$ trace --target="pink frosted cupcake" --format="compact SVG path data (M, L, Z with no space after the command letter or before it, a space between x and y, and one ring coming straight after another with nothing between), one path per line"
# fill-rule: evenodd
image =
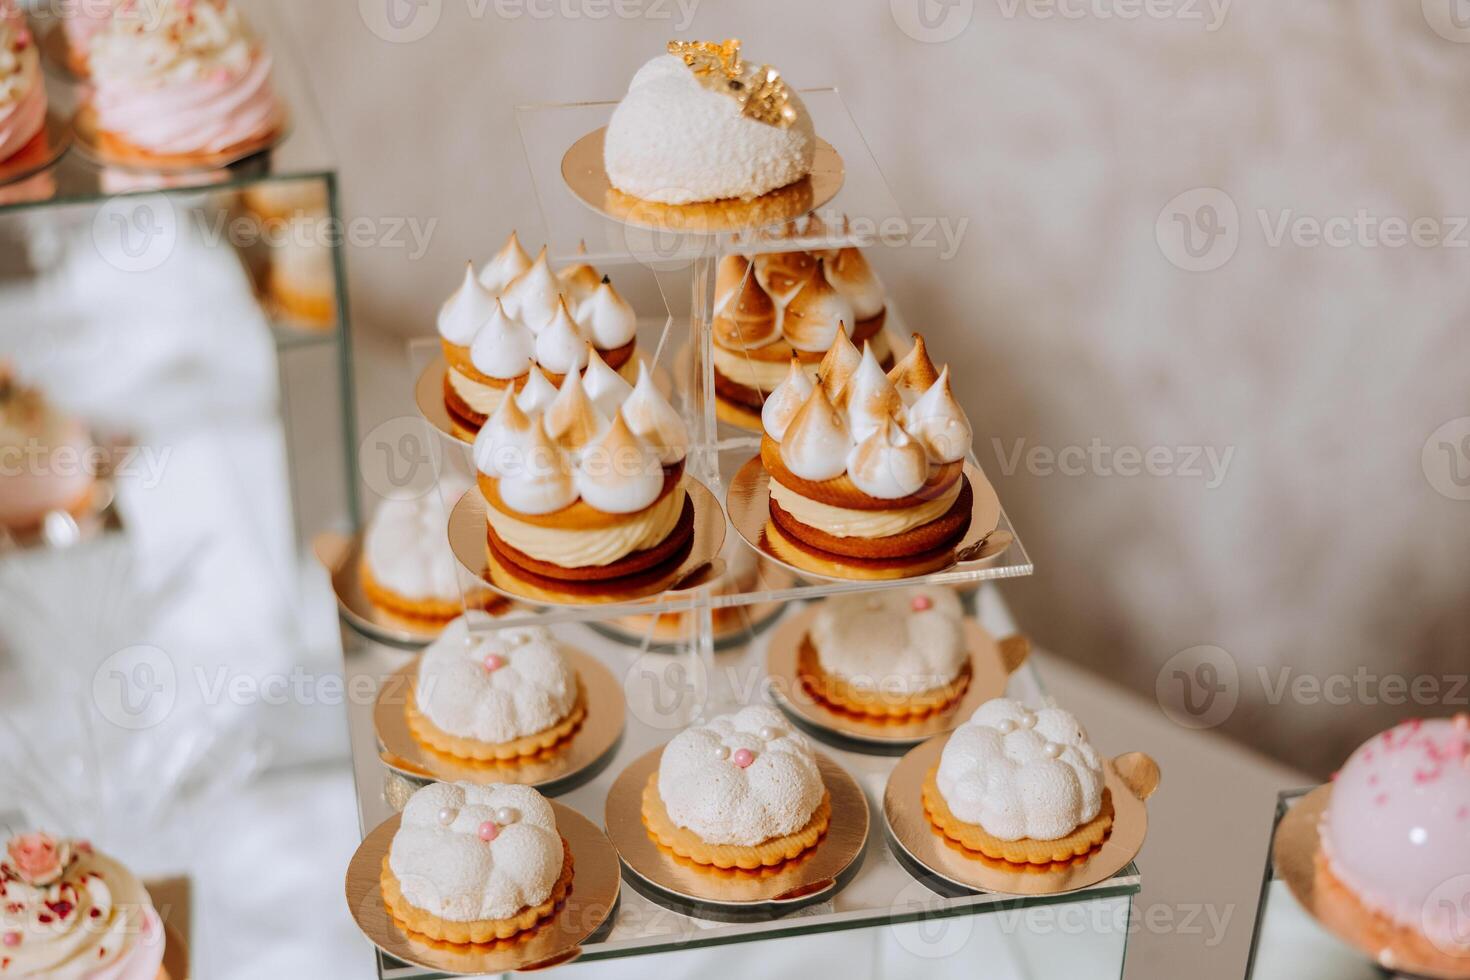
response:
M1466 929L1470 898L1470 714L1451 719L1413 720L1388 730L1361 745L1334 778L1331 797L1320 828L1323 895L1330 899L1334 889L1345 888L1372 917L1339 919L1343 931L1359 936L1366 947L1387 952L1385 965L1437 975L1470 975L1470 936Z
M117 158L142 160L213 155L260 143L282 128L285 112L272 84L272 58L229 0L122 0L111 20L91 39L90 68L95 89L91 99L102 149Z
M0 363L0 528L16 531L35 530L52 511L83 512L91 498L96 478L90 467L93 444L83 426L48 403L39 391L22 387L12 379L6 366Z
M87 62L92 38L109 22L118 0L71 0L70 6L63 7L63 28L67 42L68 65L77 75L87 75Z
M40 138L45 122L47 99L37 48L24 21L6 0L0 0L0 164L40 147Z
M145 888L129 870L84 842L56 839L40 832L11 838L0 862L0 976L63 978L67 980L154 980L158 975L166 944L162 923Z

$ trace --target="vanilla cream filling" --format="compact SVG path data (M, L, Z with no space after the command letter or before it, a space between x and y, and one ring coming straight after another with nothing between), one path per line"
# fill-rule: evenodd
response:
M477 382L454 367L450 365L447 369L447 375L451 388L474 412L488 416L494 414L503 399L505 391L510 390L511 385L501 388ZM630 383L636 382L638 371L639 358L635 352L616 372Z
M785 379L789 366L789 360L762 360L749 357L743 352L725 349L715 344L713 348L713 364L717 371L726 378L736 383L769 394ZM891 350L886 330L881 330L869 340L875 356L880 362L889 357ZM804 365L811 379L816 380L819 362Z
M634 552L645 550L663 542L678 524L687 494L682 483L650 507L608 527L589 529L554 528L531 524L504 513L491 506L487 507L487 519L498 537L513 548L533 558L566 568L608 565Z
M769 484L770 496L789 514L799 522L837 537L848 538L877 538L900 534L938 519L950 509L961 492L964 480L958 480L939 497L912 507L889 510L857 510L829 505L803 496L772 479Z

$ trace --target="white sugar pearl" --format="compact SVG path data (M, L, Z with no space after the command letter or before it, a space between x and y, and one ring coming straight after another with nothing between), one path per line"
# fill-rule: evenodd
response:
M1021 727L1028 729L1034 728L1037 722L1037 718L1034 714L1028 713L1023 715L1020 721Z
M438 821L441 825L446 826L450 825L455 819L457 815L457 811L448 807L444 807L439 810L437 816Z
M778 729L770 726L764 726L759 731L760 738L767 741L770 741L780 737L781 733Z
M1016 724L1007 718L998 722L995 727L997 731L1003 735L1010 734L1016 730Z
M495 822L502 827L507 826L515 822L517 815L516 811L509 807L500 807L495 812Z
M1057 759L1063 754L1064 748L1061 744L1052 742L1047 742L1043 748L1043 752L1048 758Z
M714 754L716 759L723 761L728 759L732 751L727 746L721 745L716 748Z

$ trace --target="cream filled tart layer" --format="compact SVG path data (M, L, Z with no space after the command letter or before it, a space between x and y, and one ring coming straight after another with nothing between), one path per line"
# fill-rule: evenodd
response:
M868 344L861 355L840 335L821 362L815 383L796 358L762 409L762 463L770 477L770 518L784 532L811 547L842 556L883 559L919 554L951 544L969 527L973 493L962 467L973 438L971 426L951 390L948 368L935 369L922 338L916 335L914 348L887 373Z
M512 395L526 413L546 408L567 374L581 375L590 394L607 413L625 398L640 366L636 354L636 314L607 279L582 262L553 273L544 250L532 262L514 234L478 275L468 265L461 286L441 307L437 326L448 366L445 381L445 406L465 425L476 430Z
M487 543L504 558L537 574L570 579L609 579L642 571L673 555L693 534L692 506L682 480L690 436L682 419L657 388L645 366L640 366L637 384L625 390L591 392L583 376L570 372L544 408L524 412L518 399L505 399L477 436L473 453L487 507Z

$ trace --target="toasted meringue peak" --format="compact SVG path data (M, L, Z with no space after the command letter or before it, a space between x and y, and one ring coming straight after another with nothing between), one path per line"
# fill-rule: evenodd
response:
M793 357L786 376L766 399L761 412L762 425L766 433L778 442L783 439L794 417L811 395L815 385L797 358Z
M624 346L636 338L637 318L635 311L616 291L609 280L604 278L579 310L579 321L587 337L601 350L613 350Z
M621 406L621 413L631 432L649 444L663 465L671 465L685 458L690 444L689 432L682 418L655 385L646 363L640 362L637 383Z
M558 297L557 306L552 318L534 337L535 359L542 368L553 374L566 374L580 371L588 362L588 345L568 309L564 298Z
M584 262L578 262L561 270L557 274L563 294L567 296L570 310L575 315L579 315L580 308L593 295L603 278L594 267ZM585 253L585 242L579 248L579 253Z
M470 349L470 359L476 370L489 377L501 380L511 380L527 373L536 354L537 338L521 321L507 314L498 299L494 304L492 315L475 337Z
M851 304L821 275L816 275L804 284L785 308L781 328L786 341L796 350L810 352L827 351L832 347L838 335L845 333L850 336L856 320ZM819 260L817 264L819 272L823 264Z
M533 440L533 429L541 428L519 406L515 398L504 398L477 435L473 445L473 458L478 470L491 476L500 477L520 466L523 454L530 451Z
M582 379L583 387L597 409L605 416L611 417L634 390L621 375L609 367L592 345L587 343L587 362Z
M852 448L846 466L848 474L856 488L873 497L886 500L898 499L915 493L927 481L929 462L924 447L902 430L892 418L884 418L873 432Z
M562 448L574 452L581 449L596 437L606 425L606 418L600 414L586 392L579 373L571 372L566 375L555 398L546 410L544 424L548 435Z
M469 346L482 326L488 321L495 311L496 303L494 295L476 279L472 263L467 263L464 277L460 287L442 304L437 321L438 331L443 338L453 344L463 347Z
M862 361L862 356L845 332L839 332L818 367L818 378L829 399L835 399Z
M931 387L938 380L939 372L929 357L923 337L917 333L912 335L913 347L888 373L889 380L894 383L906 403L910 404Z
M538 332L555 317L560 295L560 283L551 271L544 246L536 259L528 268L509 283L502 295L502 301L508 311L521 319L533 332Z
M936 462L947 463L962 460L970 450L973 438L973 428L951 391L949 369L946 365L935 382L907 411L907 429Z
M837 250L825 264L826 279L849 301L857 320L867 320L885 311L885 301L882 287L859 249L855 247L846 247Z
M870 345L865 344L859 365L842 388L846 403L843 407L847 414L850 430L854 440L861 442L890 419L899 419L904 408L900 395L879 364Z
M514 279L530 268L531 260L520 244L516 232L512 231L504 246L485 266L479 275L479 282L494 295L499 295L505 291Z
M806 283L818 273L817 259L806 251L791 251L758 255L754 260L756 278L763 289L781 306L788 305Z
M779 447L781 458L791 472L802 480L820 481L836 478L845 471L852 442L847 426L841 414L830 402L820 386L814 386L811 394L792 419L787 427Z
M533 416L546 410L557 396L557 390L545 376L539 367L533 365L530 369L526 382L516 396L518 407L529 416Z
M502 501L515 512L533 515L549 514L568 506L578 498L571 468L565 456L552 441L544 425L532 418L532 431L523 449L507 459L498 460L503 473L499 478L498 489Z
M652 505L659 498L664 482L664 473L654 449L632 432L623 416L620 412L597 439L587 445L579 457L575 472L575 484L583 500L596 509L609 513L634 513Z
M778 311L775 304L750 271L750 264L737 254L722 258L717 279L716 309L712 325L714 342L731 350L747 350L765 346L779 339Z

